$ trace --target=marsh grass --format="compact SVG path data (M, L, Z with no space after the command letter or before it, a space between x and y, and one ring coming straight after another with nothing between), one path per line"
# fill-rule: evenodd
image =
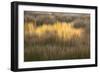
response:
M57 60L72 59L84 59L85 57L85 59L90 57L90 50L87 48L82 48L85 46L76 47L78 48L74 47L67 47L61 46L63 47L59 46L54 46L48 45L44 46L36 45L34 46L31 47L33 48L26 47L29 49L25 49L25 56L24 54L25 61L36 61L51 60Z
M48 22L52 21L50 20L46 21L46 23L45 24L45 20L40 19L41 21L41 23L38 23L39 25L36 24L35 20L33 20L25 22L24 27L24 60L25 62L32 61L41 61L56 60L60 60L77 59L85 59L90 58L90 28L89 17L86 16L84 19L83 17L75 20L70 17L67 20L67 18L62 20L62 18L58 16L61 20L58 21L58 19L55 23L53 20L52 24ZM43 17L45 17L44 15Z
M64 25L64 27L56 24L57 27L55 29L52 26L52 30L48 29L46 29L50 27L48 26L44 28L42 27L38 27L39 33L37 34L35 34L36 31L35 30L30 33L31 32L26 31L29 33L31 34L29 34L25 35L24 46L25 44L24 49L25 47L24 52L24 61L37 61L52 60L57 60L72 59L82 59L86 58L85 59L90 57L90 51L89 42L89 38L85 32L85 30L83 33L83 29L79 29L73 28L74 27L67 25L69 24ZM65 29L61 29L63 28L67 28ZM55 30L55 34L53 30ZM37 30L36 27L35 29ZM59 29L58 27L59 26ZM42 29L44 30L41 30Z

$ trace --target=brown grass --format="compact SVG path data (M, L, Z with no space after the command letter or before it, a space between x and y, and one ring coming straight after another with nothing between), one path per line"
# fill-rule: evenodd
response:
M25 47L24 56L24 61L37 61L50 60L54 60L71 59L80 59L89 58L90 56L90 52L89 35L90 34L86 33L85 28L75 28L73 23L59 22L57 22L51 25L49 24L43 24L40 26L34 26L36 25L32 22L25 24L24 31L25 34L24 35L25 39L24 37L24 49Z

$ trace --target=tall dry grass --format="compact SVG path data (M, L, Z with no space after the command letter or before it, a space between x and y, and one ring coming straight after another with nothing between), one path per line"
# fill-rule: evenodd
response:
M41 26L37 26L32 22L25 24L24 29L24 34L25 32L24 37L25 37L24 40L24 45L25 49L24 54L24 61L35 61L50 60L54 60L71 59L76 59L89 58L90 56L89 37L84 35L87 35L84 28L75 28L73 23L59 22L57 22L51 25L52 24L42 24Z
M67 40L70 39L74 36L81 37L81 35L84 30L81 28L78 29L74 28L72 23L63 23L65 22L62 23L58 22L52 25L48 24L44 24L41 26L37 26L39 27L34 26L34 24L33 23L25 24L25 29L24 27L25 31L25 36L34 36L35 35L40 38L48 36L50 34L52 34L52 36L54 32L55 37L56 39L56 35L59 39L63 40Z

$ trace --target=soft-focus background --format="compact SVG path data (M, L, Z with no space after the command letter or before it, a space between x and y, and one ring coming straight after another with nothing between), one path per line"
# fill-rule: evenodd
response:
M10 50L11 52L10 44L11 46L10 42L11 38L10 40L10 33L11 35L10 31L11 27L10 26L10 20L11 22L10 18L11 20L10 16L11 18L10 9L10 2L14 0L1 0L0 3L0 24L1 22L0 27L0 73L12 73L10 70L10 52L11 54ZM51 3L66 4L72 4L81 5L85 5L98 6L98 13L100 13L99 6L100 8L99 2L100 4L100 0L20 0L22 1L40 2ZM62 73L60 72L67 73L65 72L70 73L81 73L79 72L84 73L99 73L100 71L100 66L96 67L82 68L66 69L52 70L36 71L34 72L37 73L56 73L54 72L58 73ZM100 55L100 50L99 48L100 46L98 46L98 55ZM98 61L100 65L100 57L98 60ZM99 38L100 37L100 33L99 32L98 36ZM98 42L99 40L98 44L99 42L100 44L100 40L98 37ZM33 71L30 71L30 73L33 73ZM98 25L98 29L100 26L100 25ZM100 16L100 14L97 15ZM100 31L100 29L97 30ZM19 1L19 0L15 0L18 1ZM27 71L26 73L28 73Z

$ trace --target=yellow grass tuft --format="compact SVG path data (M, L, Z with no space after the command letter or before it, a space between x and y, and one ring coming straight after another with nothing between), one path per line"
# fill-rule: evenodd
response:
M46 24L44 24L40 26L35 27L34 24L31 23L25 24L24 29L26 30L24 30L26 35L32 35L30 36L35 35L36 35L41 38L41 37L45 35L45 36L49 34L50 33L54 33L54 31L57 37L58 35L59 39L61 39L66 40L72 38L73 36L78 37L80 37L82 33L83 29L81 28L74 28L72 23L62 23L58 22L52 25ZM48 34L48 32L49 32L49 33ZM47 33L47 34L46 35L46 33Z

